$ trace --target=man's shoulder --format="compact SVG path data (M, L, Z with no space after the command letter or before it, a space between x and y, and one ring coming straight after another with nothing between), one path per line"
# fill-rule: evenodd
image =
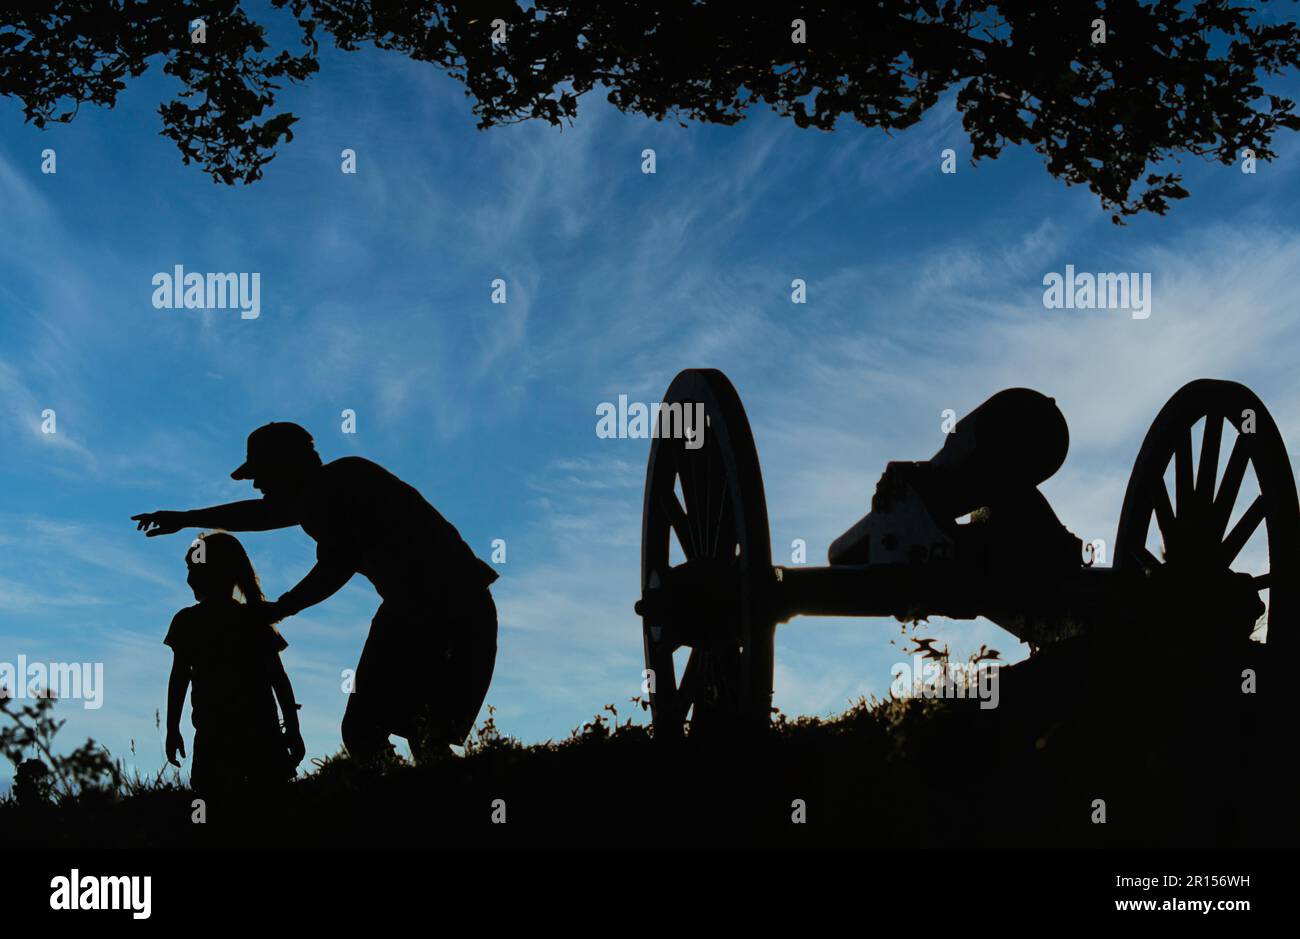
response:
M407 490L418 493L415 489L391 471L379 464L360 456L344 456L322 465L320 477L323 487L329 490L363 488L372 492L385 493Z
M350 455L335 459L321 466L321 475L327 479L343 479L380 476L389 476L393 475L376 463L360 456Z
M305 506L311 506L323 500L332 501L342 493L366 485L368 481L374 478L379 467L370 461L358 456L345 456L321 465L309 480L301 498L305 501Z

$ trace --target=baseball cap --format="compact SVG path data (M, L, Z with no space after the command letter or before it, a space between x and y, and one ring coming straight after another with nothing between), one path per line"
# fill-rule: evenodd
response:
M298 458L314 451L314 442L309 432L298 424L290 422L272 422L256 429L247 437L246 461L230 474L233 480L252 479L258 470L285 460Z

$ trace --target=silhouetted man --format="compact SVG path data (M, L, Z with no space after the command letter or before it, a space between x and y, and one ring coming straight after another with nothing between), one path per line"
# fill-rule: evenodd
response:
M342 724L343 742L352 756L366 760L387 748L389 733L429 745L431 754L445 754L446 745L466 740L490 684L496 653L497 615L489 586L499 575L476 556L454 528L419 492L375 463L352 455L323 465L308 431L294 423L274 422L252 431L247 440L247 461L231 474L233 479L249 479L264 498L181 512L161 511L132 516L150 537L192 527L238 531L260 531L300 525L317 543L317 564L298 584L264 609L269 621L281 620L332 596L358 571L369 579L382 598L363 649Z

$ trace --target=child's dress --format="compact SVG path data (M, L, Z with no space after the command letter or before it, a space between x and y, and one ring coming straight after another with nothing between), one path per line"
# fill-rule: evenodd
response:
M191 668L191 714L195 730L191 755L191 787L195 790L225 790L251 784L281 781L295 776L281 728L272 682L277 657L288 644L273 625L253 623L246 606L233 600L226 602L205 602L178 611L163 641Z

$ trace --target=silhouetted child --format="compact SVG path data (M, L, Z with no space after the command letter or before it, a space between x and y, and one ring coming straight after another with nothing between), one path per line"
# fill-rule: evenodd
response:
M191 709L195 731L191 767L191 787L197 791L226 791L250 785L281 782L293 776L305 753L292 688L278 653L288 646L278 630L254 609L266 602L253 567L240 541L229 533L219 531L200 536L187 553L188 582L198 603L176 613L164 641L175 654L168 689L166 754L170 763L179 766L175 753L186 756L179 725L187 688L192 684ZM286 727L282 734L276 699Z

